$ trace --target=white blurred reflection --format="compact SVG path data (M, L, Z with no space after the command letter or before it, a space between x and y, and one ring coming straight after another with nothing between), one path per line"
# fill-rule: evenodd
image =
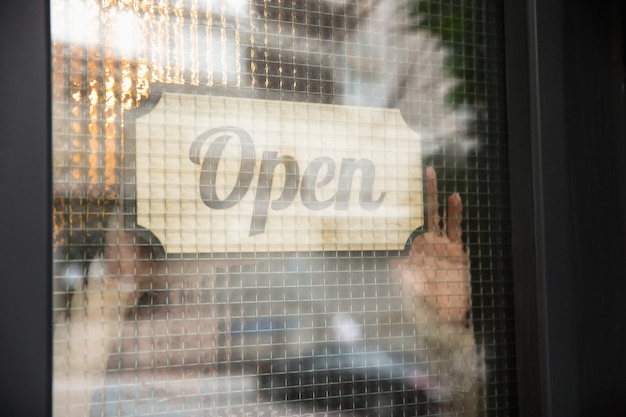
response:
M427 31L415 29L418 20L407 15L407 0L362 1L355 2L340 0L296 1L292 10L284 2L236 1L105 1L100 8L94 0L53 0L52 5L52 38L55 43L100 47L105 54L113 53L112 58L130 60L150 66L148 82L185 83L213 86L230 86L245 89L260 97L282 99L289 93L293 99L307 101L313 99L339 104L399 108L407 121L422 137L422 147L426 156L447 147L462 155L476 149L477 141L468 131L468 126L475 118L474 110L466 106L455 109L446 104L446 94L459 82L447 75L444 63L448 53L437 38Z

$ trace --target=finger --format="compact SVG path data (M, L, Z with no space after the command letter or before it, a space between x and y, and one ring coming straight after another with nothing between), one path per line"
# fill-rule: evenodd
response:
M84 322L85 318L85 311L87 300L85 293L86 291L86 283L84 278L81 278L77 283L75 287L75 291L71 298L70 311L70 317L71 321L75 323L79 323Z
M438 193L436 172L432 167L428 167L426 171L426 194L427 198L426 205L428 224L428 230L436 233L440 233L440 220L438 212L439 207L438 202Z
M462 201L460 195L457 193L453 193L448 199L447 224L447 231L448 237L451 242L461 243L462 231L461 225L462 221Z

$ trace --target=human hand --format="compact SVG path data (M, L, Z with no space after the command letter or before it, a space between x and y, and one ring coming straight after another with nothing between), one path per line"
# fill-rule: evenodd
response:
M434 168L428 167L426 173L426 197L427 231L415 237L411 245L409 256L400 262L400 269L402 290L405 297L424 298L428 307L435 310L439 321L460 323L468 320L470 312L470 284L469 255L462 242L462 201L458 192L448 196L447 217L443 222L439 215L437 179ZM422 303L410 302L416 307Z

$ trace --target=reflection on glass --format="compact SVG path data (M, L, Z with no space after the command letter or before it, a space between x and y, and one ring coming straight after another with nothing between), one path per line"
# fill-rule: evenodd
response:
M421 27L427 16L417 0L350 1L326 0L264 1L177 0L129 1L57 0L51 1L54 176L54 414L59 416L114 415L292 415L335 412L369 416L432 415L485 416L486 375L484 354L474 332L469 254L465 248L463 203L459 194L446 195L445 209L439 210L437 172L425 163L442 154L461 166L467 155L480 149L470 126L476 121L476 101L449 102L461 82L450 74L448 62L452 54L437 34Z

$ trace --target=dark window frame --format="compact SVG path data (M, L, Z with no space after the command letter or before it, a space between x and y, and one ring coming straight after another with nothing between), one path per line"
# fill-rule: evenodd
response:
M618 0L588 1L527 0L505 2L506 64L511 181L517 341L518 396L519 416L561 416L608 415L613 411L626 409L626 379L622 374L626 317L621 307L626 284L626 228L626 97L624 93L625 9ZM0 415L51 415L51 260L50 49L48 0L27 0L2 3L0 10L0 36L2 59L0 89L0 231L2 266L0 301L3 341L0 352L5 363L2 375L3 398Z
M0 118L0 250L1 262L0 297L2 342L0 352L6 367L1 374L2 396L1 415L45 416L51 413L51 347L52 333L51 310L51 269L52 261L51 228L51 151L49 6L46 0L28 0L21 2L2 2L0 8Z
M508 113L511 178L519 399L520 416L577 416L608 415L617 410L626 410L625 380L617 369L622 369L625 341L626 315L620 312L626 284L626 216L626 170L623 162L626 157L626 98L624 80L626 49L625 6L617 0L594 2L530 0L505 2Z

